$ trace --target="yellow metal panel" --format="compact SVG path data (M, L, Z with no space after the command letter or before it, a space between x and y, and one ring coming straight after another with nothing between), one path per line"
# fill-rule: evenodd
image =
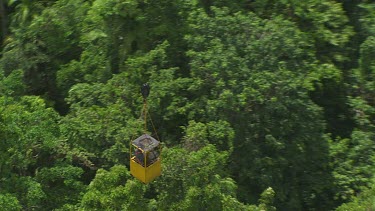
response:
M161 160L160 158L151 165L146 168L146 173L145 178L146 182L144 183L148 183L155 179L157 177L161 175Z
M133 157L130 162L130 171L133 176L141 181L146 184L152 181L157 177L161 175L161 160L160 158L151 165L146 168L136 162L135 163L134 157Z
M130 162L130 171L133 176L143 182L146 183L146 171L144 167L136 162L135 162L134 158L136 157L133 157Z

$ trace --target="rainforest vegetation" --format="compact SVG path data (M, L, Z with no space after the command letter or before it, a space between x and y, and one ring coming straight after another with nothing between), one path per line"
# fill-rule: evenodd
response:
M0 210L276 210L354 210L375 210L375 2L370 0L110 0L0 0ZM162 144L162 175L149 184L143 184L131 176L129 169L129 143L143 131L143 123L140 117L143 104L140 88L145 82L152 86L148 99L149 113ZM154 135L152 126L148 125L148 133Z

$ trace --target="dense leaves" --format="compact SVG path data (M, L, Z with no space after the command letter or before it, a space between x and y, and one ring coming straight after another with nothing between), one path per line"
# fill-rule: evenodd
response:
M372 1L318 0L299 1L295 0L214 1L200 0L191 1L101 0L80 0L30 1L0 0L0 207L5 210L330 210L374 210L375 142L375 5ZM129 171L129 142L144 132L148 133L162 141L162 176L146 185L133 178ZM141 87L147 81L151 87L151 93L147 100L149 113L146 128L143 121Z

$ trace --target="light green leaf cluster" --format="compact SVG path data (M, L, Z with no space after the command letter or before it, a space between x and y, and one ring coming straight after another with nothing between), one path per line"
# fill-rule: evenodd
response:
M125 166L116 165L112 167L109 171L103 169L99 169L94 179L88 187L88 191L83 196L80 206L80 210L143 210L147 207L146 204L147 200L143 196L146 190L146 186L141 183L130 178L130 174Z

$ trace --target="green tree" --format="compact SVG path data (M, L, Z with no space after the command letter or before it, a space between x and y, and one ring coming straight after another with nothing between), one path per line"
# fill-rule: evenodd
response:
M351 139L336 140L335 142L330 143L331 149L332 162L334 169L333 175L334 175L336 185L335 192L335 199L342 200L347 200L356 195L358 191L370 184L374 171L373 167L375 159L374 155L375 151L374 145L372 141L374 137L373 134L366 133L362 131L354 131Z
M80 83L75 85L70 89L69 94L66 100L70 106L70 113L63 118L61 126L62 132L72 145L84 149L95 157L97 166L107 165L111 166L119 162L123 164L127 162L127 156L124 160L122 153L128 153L128 144L131 139L134 138L142 132L141 120L142 98L140 92L140 84L150 81L152 94L148 97L150 114L154 120L153 122L148 121L148 129L151 133L155 132L151 125L157 126L157 132L159 127L163 127L165 132L160 134L166 142L172 141L175 145L179 140L175 137L181 137L181 134L175 133L167 133L168 130L181 130L182 120L175 109L182 100L176 93L176 88L180 87L184 80L175 80L175 76L176 68L172 68L165 62L167 43L163 43L153 50L145 54L129 58L125 64L127 71L116 75L105 83Z
M374 79L374 4L370 1L267 0L241 1L222 0L166 1L124 0L56 0L52 1L0 0L1 45L0 70L0 195L0 205L3 209L26 210L199 210L300 210L305 209L328 210L347 202L340 209L371 209L373 197L375 113ZM128 143L144 131L162 140L164 151L162 155L163 175L151 183L144 185L132 178L126 168L129 160ZM147 99L149 111L148 125L143 129L142 98L139 92L140 86L147 81L151 86L151 94Z
M7 75L13 71L19 69L23 70L24 74L24 79L27 89L27 94L45 95L46 99L58 101L57 108L61 103L62 99L58 95L56 87L55 76L57 70L59 66L68 62L79 55L81 50L77 45L79 40L80 31L79 27L81 22L80 20L85 13L87 4L83 1L77 1L61 0L46 8L36 15L33 15L23 24L11 27L11 37L4 48L4 52L0 61L0 65ZM38 2L29 6L36 6L41 2Z
M117 165L112 167L109 171L103 169L99 169L94 179L90 184L87 191L84 195L82 200L79 206L83 210L143 210L147 209L147 205L148 201L144 196L147 187L143 184L135 179L131 179L130 173L125 166Z
M3 209L11 211L20 211L22 208L18 201L16 197L15 197L10 194L0 194L0 205L2 208Z
M375 193L374 185L373 182L369 189L367 189L363 191L349 202L341 205L335 210L339 211L362 211L373 210L375 207L375 197L374 199Z
M272 187L276 193L275 204L280 209L300 209L308 207L319 207L323 209L330 206L327 190L332 182L329 173L328 143L324 133L322 110L309 99L308 91L313 89L314 82L326 78L335 79L340 77L337 69L331 65L321 65L315 60L313 45L307 34L299 30L295 24L279 17L269 20L263 20L252 13L239 13L232 14L226 9L211 8L212 13L208 15L200 9L192 13L190 19L191 33L185 37L188 40L192 82L186 88L189 92L189 100L185 105L186 115L190 118L203 123L224 120L234 129L235 135L231 169L239 186L239 199L255 204L264 188Z
M236 192L237 186L233 180L226 176L226 167L227 153L223 152L218 152L213 145L209 144L196 151L190 152L182 148L165 148L163 151L163 175L155 181L154 186L157 193L156 201L158 209L169 210L195 210L203 208L207 210L229 210L237 208L244 210L256 210L256 206L251 206L243 204L236 199Z
M0 162L1 177L3 178L0 182L2 192L8 193L14 195L24 209L50 210L56 208L68 202L74 201L79 198L84 186L80 180L81 175L83 172L81 168L73 166L73 157L77 157L74 151L72 153L64 141L60 139L60 133L58 125L59 115L51 108L47 108L44 101L41 98L33 96L23 96L18 99L8 96L2 96L0 99L1 108L0 112L0 136L2 140L0 150L1 155Z
M255 1L251 3L251 7L262 17L269 18L275 15L281 14L287 19L292 21L298 24L299 29L308 33L309 38L313 40L315 46L317 58L325 62L338 61L336 62L343 61L347 55L345 55L342 49L353 34L352 27L348 25L348 18L345 14L342 4L332 0L326 1L311 0L307 1L289 0L278 1L270 0L264 1Z
M360 95L370 106L375 107L375 99L374 101L375 95L374 96L375 88L375 63L372 58L375 56L375 36L369 36L361 45L360 51L359 68L354 70L354 74L357 80L355 84L357 85L357 89Z
M111 78L112 74L116 74L122 72L130 72L128 65L131 62L147 53L165 41L172 44L163 54L168 54L168 59L164 62L169 62L172 66L176 64L180 66L186 65L184 56L185 42L183 39L183 33L186 26L184 19L186 15L184 3L179 4L178 2L174 1L155 2L151 1L103 1L99 0L93 2L84 19L82 26L82 35L80 38L80 47L84 50L78 60L73 60L69 63L61 67L57 74L57 84L64 96L66 96L70 88L75 84L85 82L105 82Z

